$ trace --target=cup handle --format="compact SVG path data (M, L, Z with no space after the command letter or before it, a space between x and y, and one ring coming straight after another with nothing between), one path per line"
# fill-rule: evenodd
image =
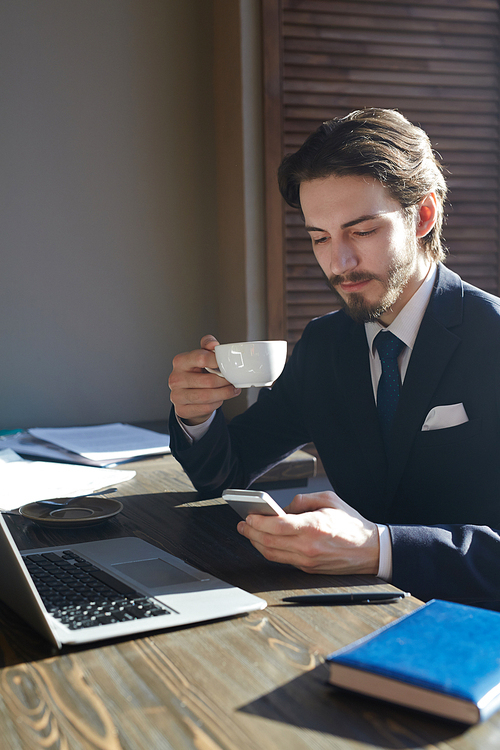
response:
M224 378L224 376L220 371L219 369L214 369L207 367L205 367L205 370L213 374L215 374L222 378Z

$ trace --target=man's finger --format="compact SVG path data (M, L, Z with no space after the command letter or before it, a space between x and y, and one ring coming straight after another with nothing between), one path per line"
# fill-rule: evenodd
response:
M291 536L296 535L304 524L304 516L299 517L294 515L278 516L267 516L255 514L249 514L246 519L246 523L250 528L260 532L278 536Z
M219 342L213 335L210 334L203 336L200 342L201 349L206 349L213 350L218 344L219 346Z
M331 508L346 508L347 506L335 492L331 491L316 492L318 493L300 494L296 495L291 502L285 509L286 512L292 514L298 514L321 509L326 507Z

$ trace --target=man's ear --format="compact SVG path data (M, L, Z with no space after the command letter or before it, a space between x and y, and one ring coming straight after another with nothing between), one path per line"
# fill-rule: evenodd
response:
M417 218L416 237L421 238L425 237L432 229L436 223L437 213L437 203L435 193L431 191L420 204L418 208Z

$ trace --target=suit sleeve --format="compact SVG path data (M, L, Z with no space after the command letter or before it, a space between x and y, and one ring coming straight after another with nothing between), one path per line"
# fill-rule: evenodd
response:
M435 597L500 610L500 531L486 526L464 525L435 526L399 525L390 526L393 548L393 571L392 582L400 588L425 601Z
M310 442L311 438L302 418L300 392L301 386L300 341L283 372L272 388L261 388L257 402L227 425L222 410L218 411L207 433L198 441L190 445L178 423L172 408L170 420L170 436L172 453L181 464L202 497L218 497L227 487L246 488L262 474L296 449Z
M487 506L491 525L456 524L430 526L410 525L389 525L392 541L393 576L392 583L426 601L432 598L440 598L500 610L500 527L498 523L498 485L492 480ZM487 312L488 330L484 332L483 347L493 359L486 369L495 378L496 402L491 411L496 415L497 425L491 444L498 450L498 436L500 432L500 371L499 348L496 343L499 339L499 321L498 300L489 297L486 309L482 302L485 295L475 289L472 295L468 292L469 318L474 314L472 333L476 333L484 327ZM481 396L481 388L471 376L467 381L475 383L475 391ZM470 306L477 301L481 303L474 313L470 312ZM492 461L498 462L493 450ZM479 507L484 498L477 498Z

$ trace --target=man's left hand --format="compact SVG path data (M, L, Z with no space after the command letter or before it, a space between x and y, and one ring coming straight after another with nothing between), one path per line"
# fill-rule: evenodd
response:
M367 520L341 499L333 492L321 492L306 495L298 494L286 509L287 516L265 516L252 514L238 524L238 532L248 538L256 549L268 560L290 564L306 572L324 574L377 574L379 563L379 538L377 525Z

